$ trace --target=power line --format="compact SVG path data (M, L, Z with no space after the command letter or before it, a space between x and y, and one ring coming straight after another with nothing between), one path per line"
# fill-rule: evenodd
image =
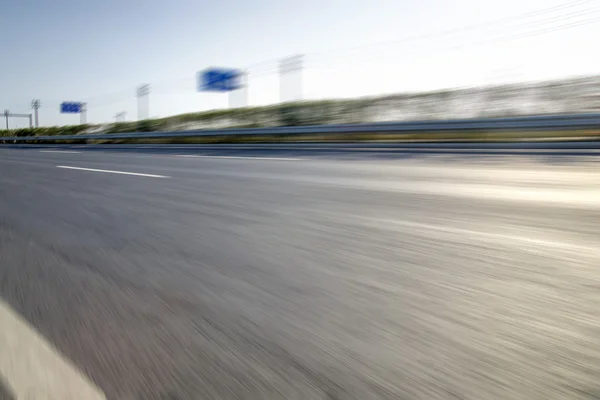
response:
M409 36L395 40L364 44L341 49L329 50L310 54L311 58L326 57L332 57L338 54L350 53L367 49L373 51L377 47L385 47L417 41L458 34L467 32L482 28L485 30L504 28L507 23L516 22L530 18L547 14L554 13L558 11L575 7L589 2L589 0L578 0L556 6L526 13L482 23L479 23L467 26L449 29L431 33Z
M475 47L481 45L495 42L508 41L550 33L589 24L597 21L599 19L580 20L562 24L555 24L558 22L565 22L577 17L592 15L598 11L586 9L537 21L532 24L521 24L515 28L529 28L541 25L541 29L533 30L527 29L514 35L505 35L498 37L494 37L465 44L450 44L438 50L445 51L474 46ZM251 75L252 78L256 78L275 75L279 73L277 66L273 66L272 68L261 73L256 73ZM160 91L160 94L173 93L189 90L186 88L182 90L173 89ZM430 49L421 49L417 51L409 52L409 54L415 54L432 51ZM316 62L311 61L310 65L314 67ZM559 7L554 7L546 10L555 10ZM190 78L184 78L189 82ZM577 4L582 2L573 2ZM549 25L548 22L554 23Z
M466 47L475 46L496 42L516 40L564 30L597 22L600 18L591 18L593 19L575 21L568 23L545 27L539 29L526 31L511 35L511 34L498 37L495 37L473 42L466 44L450 46L440 50L442 51L447 50L453 50Z
M494 37L472 43L460 44L451 43L442 47L442 51L506 40L511 40L553 32L595 22L595 20L569 22L576 18L586 16L596 11L587 9L564 13L589 2L591 0L577 0L551 7L481 23L426 34L410 36L390 41L380 42L309 54L309 65L313 66L322 62L323 58L339 57L352 52L361 51L372 53L382 51L391 46L411 43L417 41L435 39L456 42L457 36L478 30L483 34L493 34L501 30L502 36ZM192 91L194 77L186 77L158 82L153 84L153 93L160 94L178 93ZM130 89L84 99L90 107L97 108L133 100ZM252 78L257 78L279 74L278 65L282 58L258 62L248 66L243 69L249 71ZM535 31L530 29L535 27L541 27ZM414 55L415 51L407 53ZM512 32L505 32L508 28Z
M456 44L456 39L449 42L441 42L437 43L437 47L419 48L413 51L403 50L403 55L412 55L422 53L430 53L433 51L445 51L472 46L476 46L480 43L487 43L507 40L511 40L548 33L595 22L596 18L572 21L574 18L584 16L593 15L599 11L588 9L539 21L535 24L521 25L514 28L526 28L524 29L514 29L507 33L505 29L502 36L497 36L464 44ZM313 67L323 64L322 60L310 60L310 65ZM533 30L529 29L538 25L541 29ZM572 22L560 24L560 22L568 22ZM546 23L551 22L551 24Z
M376 47L381 47L407 43L419 40L441 38L445 36L454 35L471 31L482 28L488 32L508 29L507 25L512 25L511 29L518 29L559 22L581 16L585 16L592 11L588 9L580 10L566 14L556 15L544 19L531 21L524 23L523 22L534 17L555 13L562 10L567 10L590 2L587 0L577 0L571 2L543 9L503 18L483 23L479 23L463 27L455 28L427 34L412 36L390 41L368 44L341 49L318 53L308 54L312 59L310 64L314 67L315 57L324 56L331 56L336 53L343 53L360 50L381 51L385 49L376 50ZM252 78L264 77L278 74L279 71L277 66L281 59L273 59L275 60L266 61L246 67L247 70L263 66L268 66L269 68L263 71L251 73ZM187 90L179 90L174 89L158 90L161 94L178 92ZM189 78L185 78L186 85L189 81ZM549 26L548 28L552 29L555 27ZM564 27L561 24L558 28ZM494 37L493 41L498 40Z
M123 98L131 99L132 88L128 90L123 90L116 92L106 94L92 97L85 99L85 103L86 102L94 107L100 107L117 103L124 101Z
M526 37L540 35L545 33L549 33L594 22L595 20L577 21L573 23L553 26L549 26L544 29L537 31L526 31L519 35L505 36L492 38L481 41L470 43L466 45L450 46L450 49L454 49L492 42L507 40L513 40ZM535 23L518 25L512 28L527 28L546 24L549 22L559 22L571 19L575 17L579 17L589 15L598 11L587 9L581 10L567 14L555 16L541 20L535 21ZM574 1L574 2L542 10L541 11L524 14L521 16L538 15L547 13L574 6L578 4L586 3L588 1ZM280 72L277 65L272 65L271 68L260 73L253 73L250 77L255 78L277 75ZM475 27L486 26L488 24L479 24L459 29L461 30L469 30ZM178 92L178 90L160 91L161 94L168 93ZM434 36L438 34L422 35L419 37ZM496 22L509 20L507 18L500 20L496 20ZM190 80L189 78L185 78L187 84ZM314 60L311 65L314 66Z
M549 33L559 31L576 27L589 24L600 21L600 18L594 18L594 19L579 21L574 22L557 26L524 33L525 34L510 37L500 38L502 40L512 40Z

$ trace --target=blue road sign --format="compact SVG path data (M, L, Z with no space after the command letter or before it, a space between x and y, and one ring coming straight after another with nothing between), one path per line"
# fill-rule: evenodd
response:
M60 112L63 113L81 113L83 108L82 103L78 102L62 102L60 108Z
M207 91L226 92L236 90L243 86L242 81L243 72L239 70L222 68L209 68L198 73L197 91Z

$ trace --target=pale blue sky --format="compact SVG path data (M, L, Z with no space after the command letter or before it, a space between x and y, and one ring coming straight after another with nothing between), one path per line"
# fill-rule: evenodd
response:
M600 33L597 12L598 0L571 2L567 0L373 0L365 1L329 0L278 1L272 0L207 2L202 0L77 0L5 0L0 7L0 32L4 40L0 70L0 108L27 113L32 98L42 99L40 118L43 125L77 123L77 116L58 114L58 104L64 100L89 101L89 122L110 122L117 111L126 110L128 120L136 118L135 86L151 82L151 115L156 116L227 107L227 95L195 93L195 72L211 65L250 68L250 103L254 105L278 102L277 59L298 53L305 54L304 93L307 98L345 97L494 83L503 80L527 80L593 73L600 71L600 63L596 43ZM384 45L380 43L466 27L481 23L478 28ZM531 12L527 18L492 22ZM536 12L563 4L568 6L553 11ZM13 126L25 124L14 120Z

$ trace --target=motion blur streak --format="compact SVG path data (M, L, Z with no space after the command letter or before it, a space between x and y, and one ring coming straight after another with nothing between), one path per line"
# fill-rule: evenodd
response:
M331 156L287 162L264 159L181 158L174 154L135 154L118 152L42 153L35 149L0 149L0 296L96 384L111 399L377 399L550 400L599 398L600 350L600 253L600 175L595 157L405 154L393 160L367 155L349 160ZM171 180L57 169L55 165L74 165L93 169L126 171L169 176ZM199 155L224 155L218 151L202 150ZM294 158L298 154L281 152L278 157ZM230 156L252 156L241 151Z

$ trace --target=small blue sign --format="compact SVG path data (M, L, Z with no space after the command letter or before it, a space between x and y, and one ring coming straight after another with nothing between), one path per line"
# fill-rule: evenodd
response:
M198 73L197 91L207 91L226 92L240 89L243 85L242 80L243 72L239 70L222 68L210 68Z
M82 103L78 102L62 102L60 108L60 112L63 113L81 113L83 108Z

